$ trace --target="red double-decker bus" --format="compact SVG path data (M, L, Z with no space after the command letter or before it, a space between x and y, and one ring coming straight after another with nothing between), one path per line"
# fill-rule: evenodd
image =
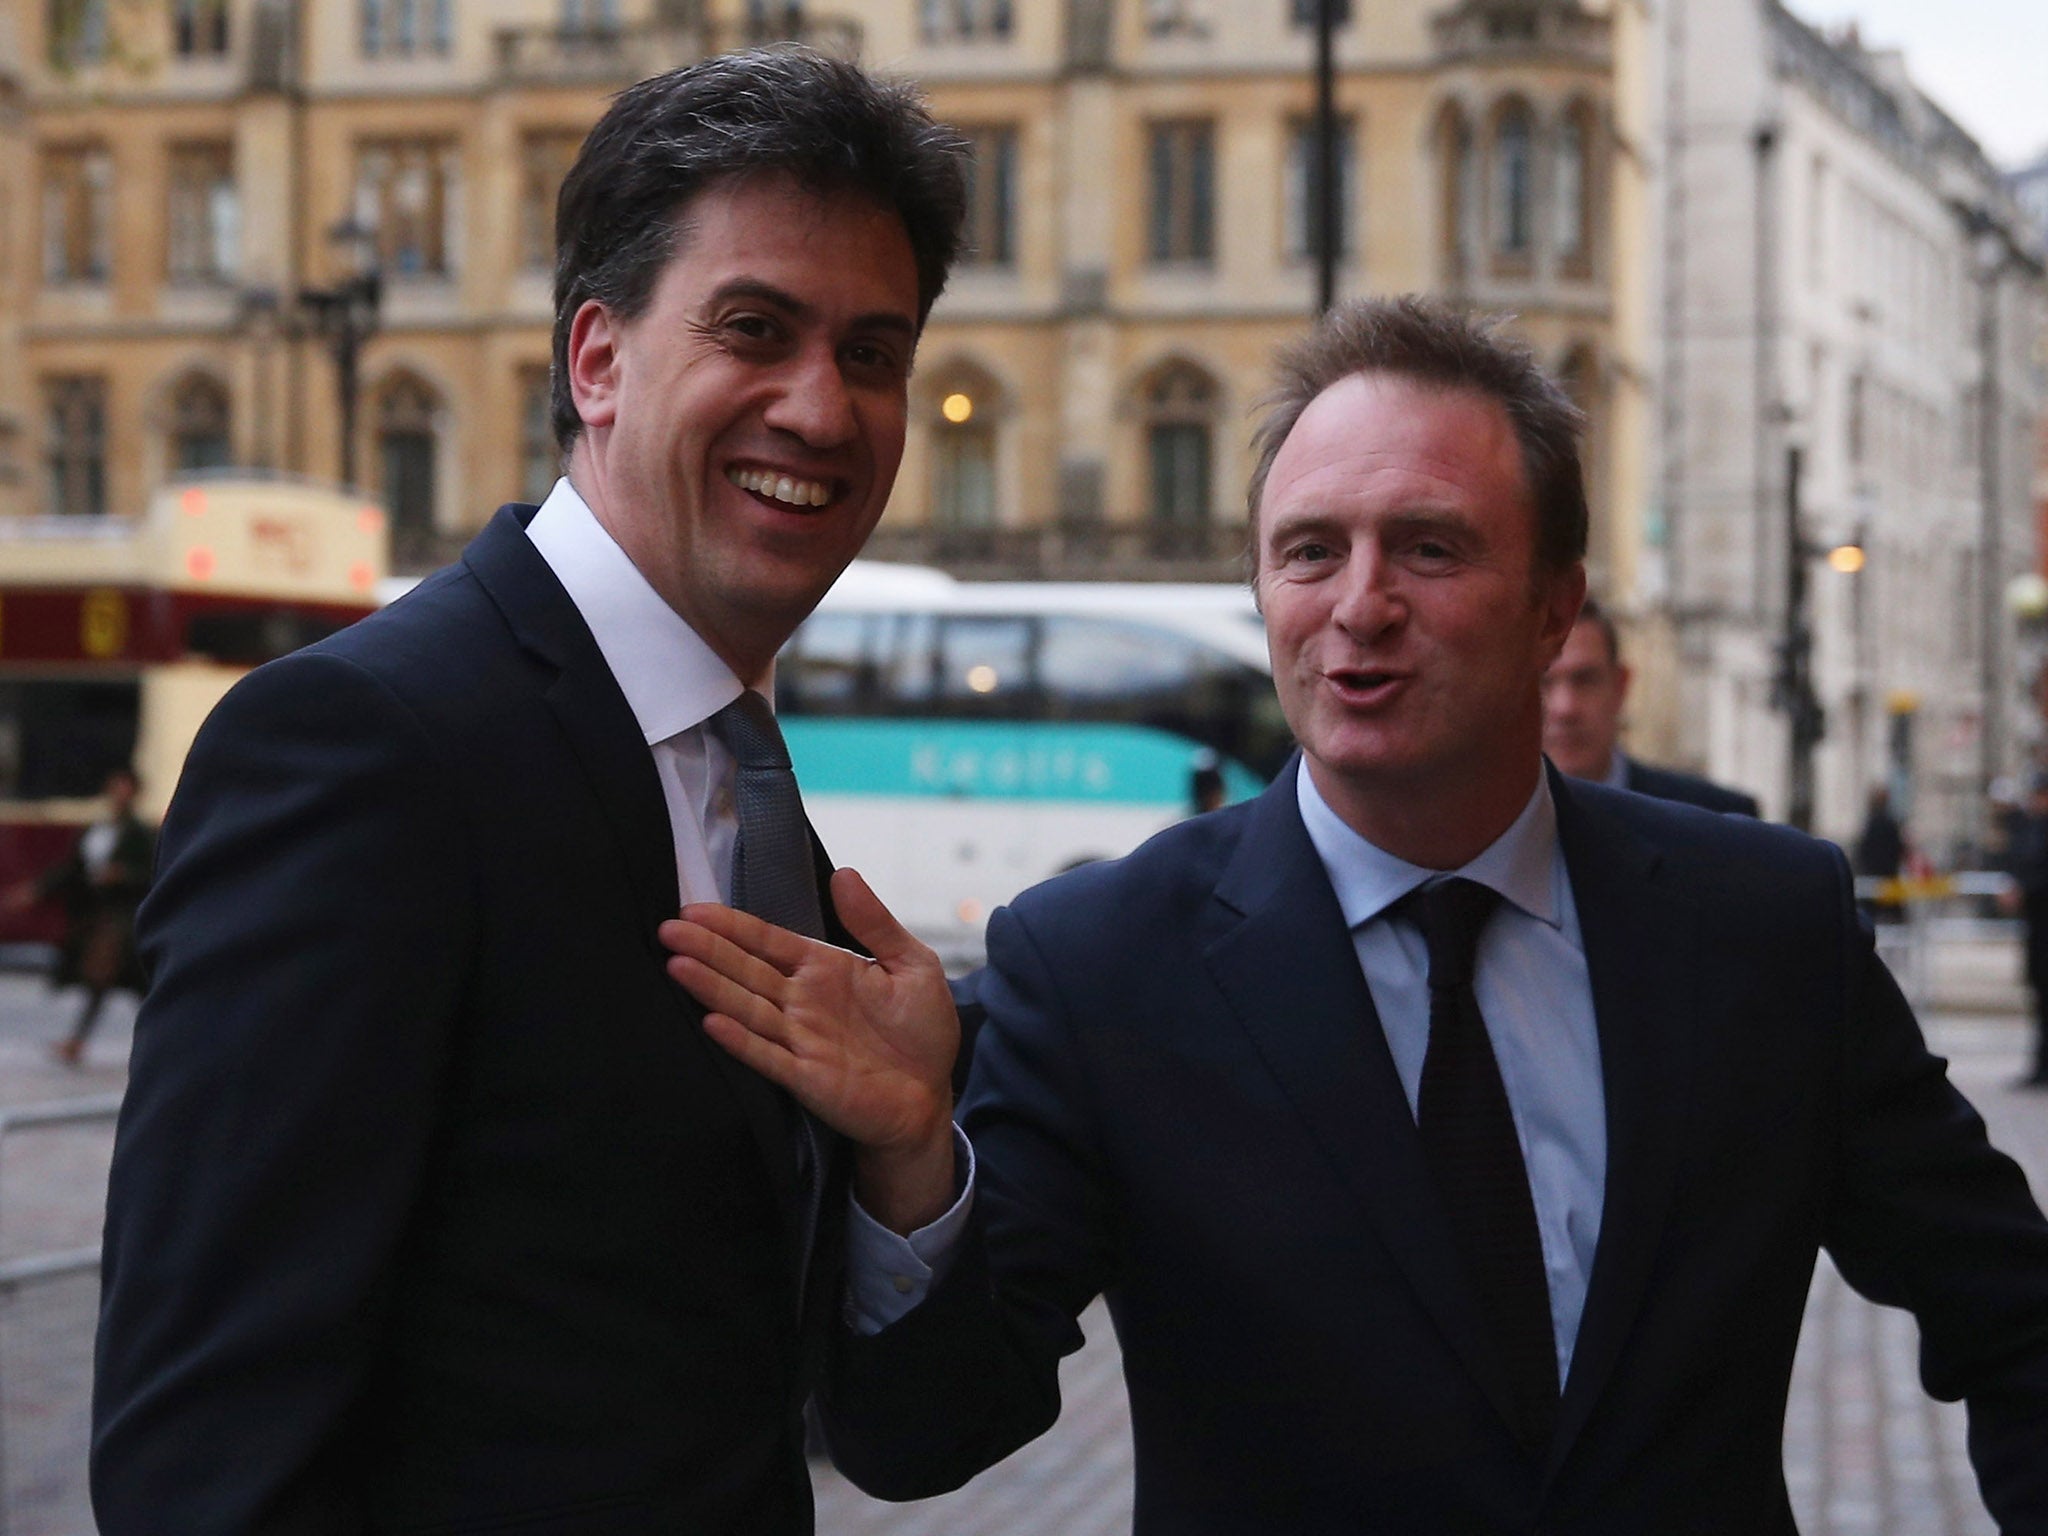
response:
M236 678L255 665L332 633L374 609L388 563L387 516L358 496L309 482L239 472L174 481L157 494L141 517L0 519L0 890L55 863L97 811L106 775L128 763L141 775L143 811L153 818L167 801L199 723ZM0 943L50 940L61 918L41 908L0 921Z

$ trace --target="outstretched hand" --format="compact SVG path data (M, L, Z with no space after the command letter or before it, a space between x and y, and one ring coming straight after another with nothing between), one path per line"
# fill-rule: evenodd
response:
M959 1045L959 1023L938 957L899 924L856 872L842 868L831 878L832 903L848 932L875 955L874 960L795 934L726 906L696 903L659 929L671 976L704 1006L706 1033L741 1062L786 1089L809 1111L857 1145L856 1190L864 1207L880 1222L905 1233L943 1213L953 1198L951 1070Z

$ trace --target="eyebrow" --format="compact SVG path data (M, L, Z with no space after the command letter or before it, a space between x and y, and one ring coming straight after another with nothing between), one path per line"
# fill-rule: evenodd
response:
M720 284L708 297L707 308L736 299L747 299L773 306L804 322L814 321L818 314L816 306L764 280L748 277L737 277ZM862 331L887 330L912 338L916 335L917 327L909 317L899 312L884 310L856 316L848 328Z

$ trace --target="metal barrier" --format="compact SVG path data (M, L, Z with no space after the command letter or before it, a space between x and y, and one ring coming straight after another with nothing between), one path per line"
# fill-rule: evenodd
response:
M100 1249L95 1245L68 1247L0 1260L0 1536L90 1536L94 1529L86 1483L93 1341L98 1311ZM0 1175L16 1160L6 1157L10 1142L21 1133L113 1124L121 1096L109 1094L0 1109ZM96 1213L102 1203L97 1194L86 1194L78 1210L63 1212L74 1221ZM80 1183L74 1172L59 1167L66 1187ZM4 1220L0 1220L0 1241L7 1235Z
M2015 887L2010 875L1990 871L1962 871L1946 875L1889 879L1857 877L1856 896L1874 913L1877 950L1916 1011L1943 1005L1973 1010L2025 1005L2024 985L2016 970L2009 979L1995 967L1972 988L1956 963L1974 951L1993 949L2016 956L2021 938L2021 923L2005 911ZM1952 963L1938 968L1937 955Z

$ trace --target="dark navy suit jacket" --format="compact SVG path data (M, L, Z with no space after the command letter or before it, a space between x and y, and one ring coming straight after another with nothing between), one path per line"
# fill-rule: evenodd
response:
M1749 794L1717 784L1705 778L1642 763L1631 757L1626 760L1625 772L1626 788L1640 794L1701 807L1712 811L1758 817L1761 812L1757 800Z
M797 1197L792 1132L779 1094L708 1041L695 1006L667 978L654 929L678 904L672 837L652 756L587 627L520 527L532 509L503 510L455 565L375 617L240 682L201 730L163 830L160 879L139 921L153 984L141 1013L111 1180L95 1411L94 1494L105 1536L412 1531L627 1536L663 1531L802 1536L812 1524L799 1414L809 1375L799 1332ZM808 1293L808 1336L821 1344L836 1294L845 1160L835 1155Z
M1562 846L1583 931L1602 1055L1609 1149L1602 1234L1554 1440L1538 1460L1516 1448L1507 1392L1428 1177L1418 1136L1332 889L1299 819L1291 769L1260 800L1177 825L1120 862L1084 868L1027 893L993 920L979 994L987 1012L962 1113L980 1168L975 1237L929 1300L880 1336L842 1339L828 1407L835 1452L856 1481L887 1497L920 1497L955 1485L1046 1427L1058 1411L1056 1360L1079 1344L1075 1315L1105 1292L1123 1351L1136 1448L1138 1536L1244 1533L1578 1533L1608 1536L1793 1532L1782 1470L1782 1413L1809 1280L1823 1246L1863 1293L1919 1313L1929 1390L1972 1399L1972 1454L2006 1531L2048 1532L2048 1232L2016 1166L1986 1145L1980 1120L1950 1086L1856 916L1848 871L1833 847L1780 828L1552 777Z

